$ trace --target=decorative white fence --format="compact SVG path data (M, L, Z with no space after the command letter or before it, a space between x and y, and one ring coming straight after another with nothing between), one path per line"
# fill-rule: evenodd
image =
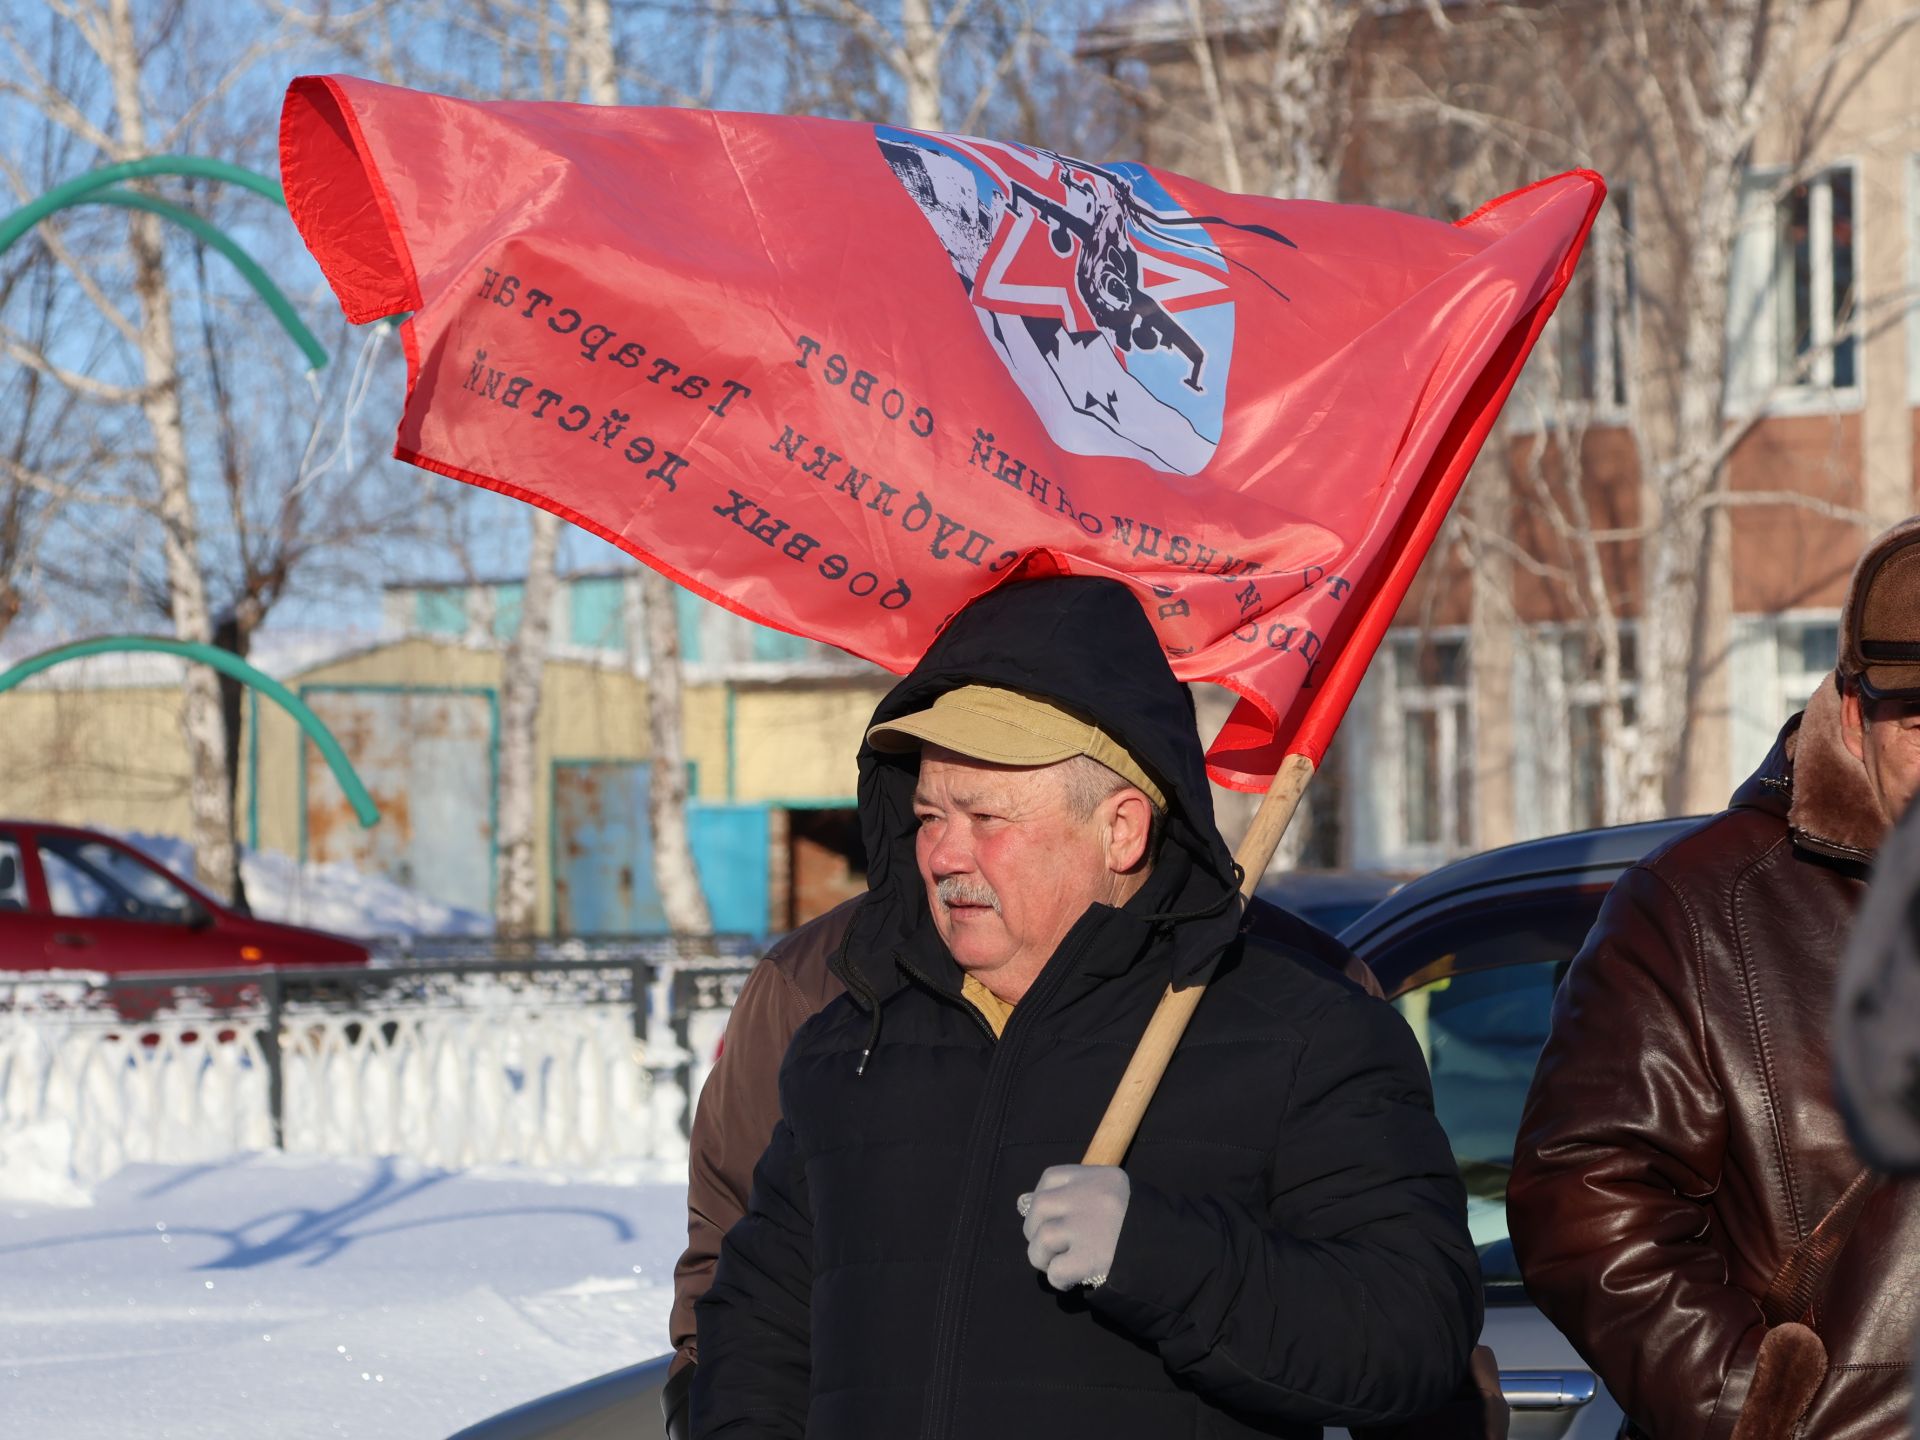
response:
M276 1145L292 1154L401 1156L447 1168L494 1162L584 1166L636 1159L684 1161L690 1108L732 995L752 959L738 952L728 958L660 962L468 962L361 971L250 972L135 982L94 976L0 974L0 1133L53 1124L66 1132L75 1179L87 1184L135 1161L188 1163Z

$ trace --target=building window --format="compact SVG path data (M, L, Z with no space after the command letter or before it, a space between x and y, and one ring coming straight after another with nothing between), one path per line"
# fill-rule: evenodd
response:
M1607 805L1609 787L1617 797L1624 789L1623 761L1632 745L1637 719L1637 643L1632 630L1623 630L1620 636L1620 733L1611 749L1604 742L1604 710L1606 698L1599 649L1592 636L1584 632L1567 633L1560 637L1560 660L1568 723L1568 797L1567 828L1577 830L1610 823L1616 818Z
M1416 863L1436 863L1470 849L1473 757L1469 719L1468 664L1464 639L1419 635L1393 639L1395 717L1398 723L1401 772L1401 847Z
M1839 628L1837 618L1782 619L1777 632L1777 690L1773 700L1773 724L1777 727L1804 708L1818 686L1837 665Z
M415 591L415 625L421 633L463 636L467 631L466 596L464 589L456 588L426 589Z
M502 642L511 642L518 633L524 608L525 585L519 582L508 582L494 585L491 590L492 608L492 633L495 639Z
M1636 302L1636 276L1631 252L1632 228L1631 196L1624 190L1610 196L1593 236L1586 264L1579 267L1551 322L1560 401L1588 405L1603 413L1623 413L1627 405L1632 323Z
M703 641L703 617L715 608L689 590L676 586L672 592L682 659L686 664L699 664L709 659Z
M756 661L786 663L800 662L808 659L815 645L803 637L755 624L752 629L752 658Z
M1778 172L1751 174L1743 187L1742 218L1731 269L1728 325L1730 398L1743 407L1858 390L1858 340L1855 332L1856 278L1856 178L1852 167L1841 166L1787 186Z
M568 585L569 640L572 645L594 650L624 652L626 648L625 613L627 579L623 576L591 576L575 578Z
M1507 413L1512 429L1530 434L1570 423L1620 423L1627 410L1636 328L1637 276L1631 249L1633 234L1631 196L1624 190L1609 196L1572 280L1534 350Z

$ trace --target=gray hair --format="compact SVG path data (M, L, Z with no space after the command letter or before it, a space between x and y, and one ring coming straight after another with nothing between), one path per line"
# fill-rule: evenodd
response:
M1076 755L1060 763L1064 794L1071 811L1081 821L1088 819L1103 801L1122 789L1137 788L1133 783L1099 761L1087 755ZM1150 863L1156 860L1166 825L1167 809L1140 791L1149 806L1150 818L1145 857Z

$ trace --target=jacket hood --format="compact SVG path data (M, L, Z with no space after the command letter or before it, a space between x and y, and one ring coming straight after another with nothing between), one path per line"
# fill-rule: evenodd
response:
M1224 921L1224 936L1212 947L1182 945L1176 964L1182 974L1203 969L1238 928L1237 871L1215 823L1191 696L1174 675L1141 606L1128 587L1095 577L1051 577L1005 585L976 600L949 622L918 664L882 701L872 716L873 725L924 709L943 693L971 683L998 686L1044 698L1090 719L1120 743L1161 785L1168 797L1166 832L1153 876L1126 909L1172 922L1202 919ZM863 741L859 754L859 810L869 864L869 892L837 967L858 996L892 988L878 964L932 924L916 866L912 802L919 756L882 753Z
M1762 766L1734 793L1733 805L1761 809L1781 815L1798 847L1829 858L1860 864L1871 864L1887 830L1862 763L1847 749L1842 732L1841 694L1831 673L1817 687L1804 710L1787 721Z

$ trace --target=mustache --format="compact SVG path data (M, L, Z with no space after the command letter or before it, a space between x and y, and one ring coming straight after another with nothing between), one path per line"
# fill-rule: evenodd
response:
M943 905L965 904L990 906L996 914L1002 910L998 896L991 887L984 884L969 882L958 877L944 877L936 883L936 896Z

